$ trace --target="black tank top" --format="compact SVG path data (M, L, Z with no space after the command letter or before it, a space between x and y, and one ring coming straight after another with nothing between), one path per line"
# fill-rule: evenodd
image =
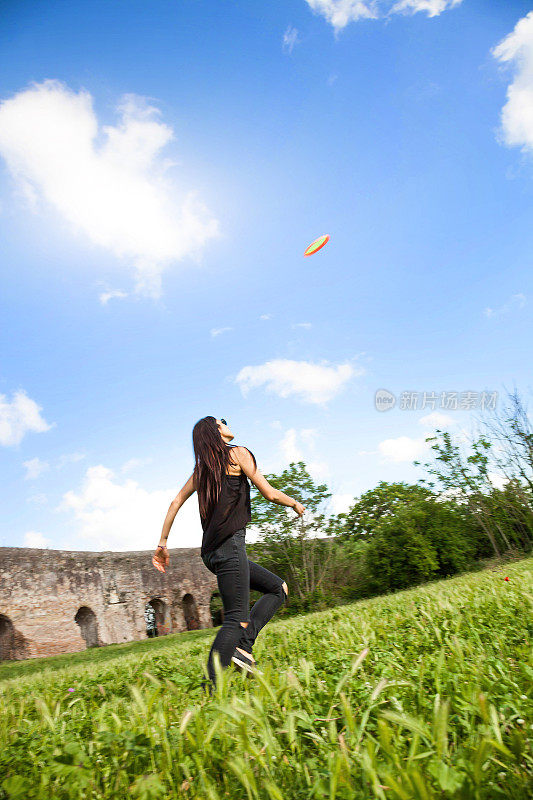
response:
M203 536L201 550L201 556L216 549L235 532L245 527L251 520L250 487L246 474L242 470L240 475L233 475L223 474L221 490L217 503L209 520L202 520Z

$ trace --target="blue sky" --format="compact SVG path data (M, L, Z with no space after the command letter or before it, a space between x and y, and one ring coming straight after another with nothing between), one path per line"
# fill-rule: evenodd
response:
M0 196L2 357L0 364L0 545L78 549L152 549L157 543L168 505L193 470L191 427L205 414L227 418L237 442L252 449L263 472L279 471L299 459L333 491L331 510L344 510L352 498L381 481L416 480L425 474L411 463L426 456L424 439L438 426L468 432L477 412L453 406L499 397L516 385L527 400L531 390L531 254L533 250L533 14L528 3L432 0L389 2L174 0L143 2L26 2L5 2L0 27ZM168 542L171 547L200 547L201 531L195 495L179 511ZM395 394L396 406L386 412L375 409L375 392L381 388ZM305 246L325 232L332 238L319 253L304 259ZM403 408L407 391L416 408Z

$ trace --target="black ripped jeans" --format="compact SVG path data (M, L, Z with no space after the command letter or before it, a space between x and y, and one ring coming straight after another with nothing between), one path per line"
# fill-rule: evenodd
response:
M223 668L228 667L237 646L251 654L257 635L287 599L282 579L265 568L248 559L245 546L246 527L234 533L216 549L206 554L202 559L206 567L216 576L224 610L223 623L214 640L209 654L207 667L210 680L216 685L213 657L215 650L219 653L220 661ZM261 591L263 596L259 598L250 611L249 605L250 589ZM247 627L240 626L240 622L248 622Z

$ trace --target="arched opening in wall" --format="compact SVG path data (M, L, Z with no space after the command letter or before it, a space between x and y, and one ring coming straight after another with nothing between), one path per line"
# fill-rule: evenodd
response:
M183 614L187 630L195 630L200 628L200 623L198 611L195 601L191 594L189 592L183 596L182 603Z
M170 633L171 630L169 610L167 604L159 598L153 598L146 604L145 611L145 616L147 635L149 637L161 636Z
M15 647L15 630L12 622L7 616L0 614L0 660L10 660L16 658Z
M89 607L83 606L77 612L75 616L75 621L80 627L81 634L86 643L87 648L99 647L97 619L93 610Z
M219 592L214 592L211 597L210 604L210 611L212 622L213 627L218 627L216 626L222 625L224 616L223 605L221 596Z
M10 618L0 613L0 661L5 660L17 660L26 658L28 655L28 643L24 636L15 628Z

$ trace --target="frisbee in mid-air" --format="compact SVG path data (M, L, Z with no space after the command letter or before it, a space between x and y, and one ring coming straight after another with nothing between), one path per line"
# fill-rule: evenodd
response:
M322 235L312 242L306 249L303 256L309 256L315 253L319 250L329 241L330 237L329 235Z

